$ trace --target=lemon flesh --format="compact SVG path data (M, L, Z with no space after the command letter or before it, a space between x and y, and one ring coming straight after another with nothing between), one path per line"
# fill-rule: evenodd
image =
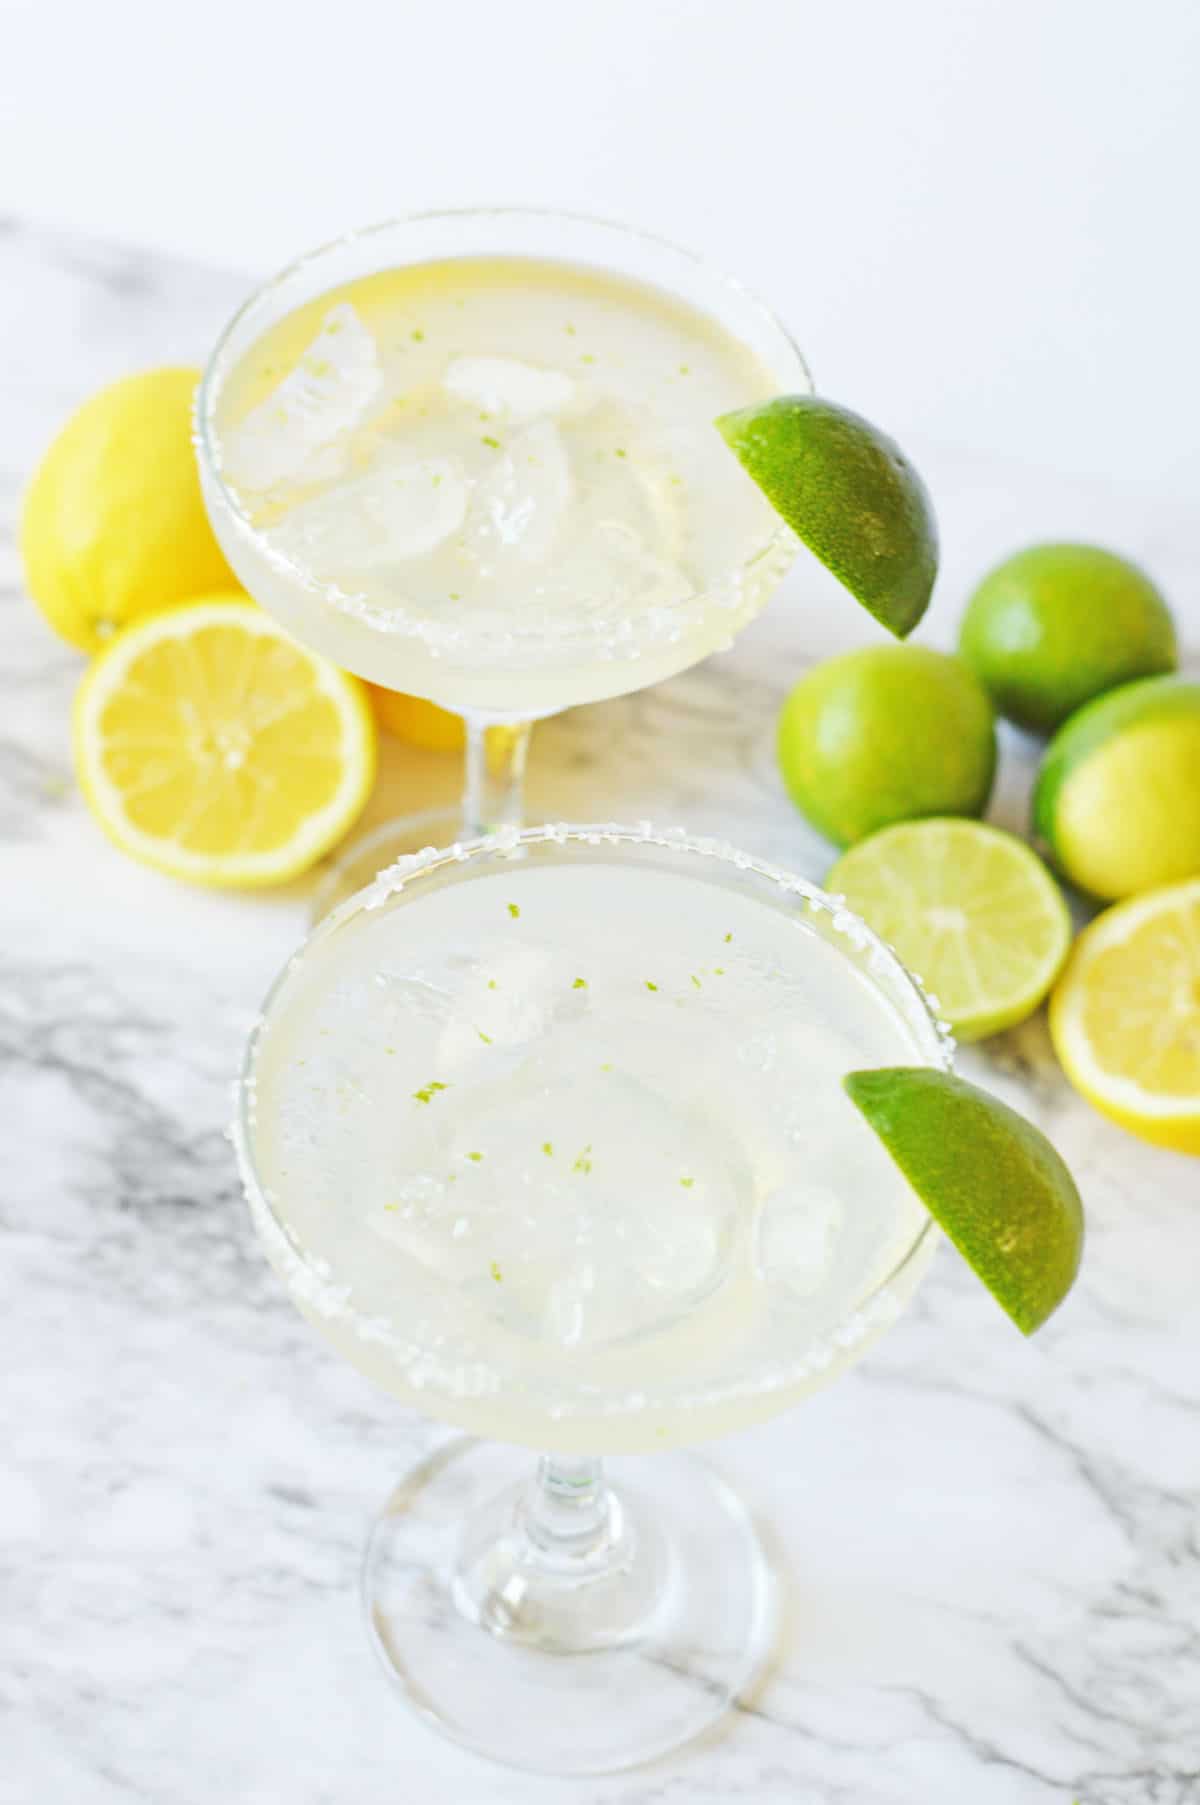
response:
M251 886L285 882L307 868L345 834L366 801L375 770L375 725L359 681L298 645L266 614L244 599L214 598L182 605L127 628L89 667L76 695L74 726L76 767L85 797L101 826L120 848L173 876L216 885Z
M1101 1112L1146 1141L1200 1155L1200 878L1121 903L1100 915L1080 937L1051 1000L1049 1024L1056 1051L1071 1083Z
M938 1009L962 1041L974 1040L1015 1025L1039 1007L1061 969L1071 942L1071 922L1063 896L1045 866L1022 841L996 828L973 821L934 819L893 826L858 844L835 864L825 880L826 889L842 896L896 952L936 998Z

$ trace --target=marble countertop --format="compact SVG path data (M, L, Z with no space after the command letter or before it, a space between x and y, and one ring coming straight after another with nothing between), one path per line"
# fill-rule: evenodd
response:
M792 1572L791 1636L760 1699L713 1742L642 1771L595 1782L551 1782L493 1769L442 1744L402 1710L376 1670L357 1615L356 1574L365 1526L401 1470L440 1435L336 1360L296 1316L255 1246L224 1133L239 1048L260 994L305 927L305 886L256 899L186 890L122 858L98 836L72 783L67 713L81 661L47 631L23 594L13 529L20 483L61 416L98 382L154 360L199 360L245 283L227 275L0 220L0 664L3 668L0 1052L3 1056L0 1551L2 1571L0 1802L87 1805L340 1805L448 1796L463 1805L609 1805L746 1800L772 1805L1196 1805L1200 1777L1200 1164L1143 1146L1094 1116L1057 1075L1041 1019L964 1057L964 1068L1046 1127L1077 1172L1089 1214L1089 1248L1078 1289L1042 1335L1024 1344L946 1248L908 1316L858 1369L797 1411L710 1450L756 1501ZM656 689L544 723L534 741L529 810L573 818L644 816L723 834L819 877L830 856L784 802L769 750L774 707L806 657L869 638L872 630L820 571L806 563L732 652ZM903 431L940 502L945 572L927 636L945 642L965 588L991 558L1039 535L1097 537L1144 558L1179 605L1193 650L1200 646L1193 497L1082 484L1054 471L1052 447L1032 443L1028 466L922 441L919 420ZM374 813L452 800L455 761L391 750ZM995 816L1017 825L1029 776L1029 751L1011 738Z

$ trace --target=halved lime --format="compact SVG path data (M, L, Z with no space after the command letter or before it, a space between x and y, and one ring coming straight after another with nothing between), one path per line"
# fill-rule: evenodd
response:
M845 1089L927 1209L1021 1331L1028 1336L1040 1327L1065 1298L1079 1270L1084 1238L1083 1210L1078 1190L1064 1161L1041 1131L990 1094L959 1078L930 1067L893 1067L851 1072L844 1080Z
M824 398L792 394L719 416L715 424L741 463L788 525L867 610L897 637L907 637L925 612L938 568L938 535L931 499L917 471L890 437L859 415Z
M1061 892L1044 865L1024 842L997 828L972 820L935 818L890 826L858 844L836 861L825 881L826 889L844 896L936 997L939 1009L961 1040L974 1040L1015 1025L1037 1009L1062 969L1071 941L1071 920Z
M1200 681L1182 676L1161 676L1128 683L1091 702L1071 717L1049 743L1032 797L1034 828L1048 845L1055 863L1069 880L1097 897L1116 900L1200 875Z

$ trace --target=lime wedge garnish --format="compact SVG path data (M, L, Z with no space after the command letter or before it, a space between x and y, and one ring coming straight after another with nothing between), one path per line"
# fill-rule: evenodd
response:
M861 841L838 860L825 879L825 889L842 896L897 953L937 999L939 1010L961 1040L973 1040L1015 1025L1037 1009L1060 972L1071 944L1071 922L1065 902L1051 874L1025 843L1000 829L971 820L936 818L893 825Z
M897 637L906 637L920 620L930 600L938 565L938 535L932 504L922 479L894 441L861 416L819 397L795 394L721 415L714 423L738 459L788 525L864 607Z
M927 1209L1022 1332L1028 1335L1040 1327L1065 1298L1079 1270L1084 1236L1083 1212L1078 1190L1062 1158L1037 1128L991 1095L957 1077L930 1067L891 1067L852 1072L844 1080L845 1089Z

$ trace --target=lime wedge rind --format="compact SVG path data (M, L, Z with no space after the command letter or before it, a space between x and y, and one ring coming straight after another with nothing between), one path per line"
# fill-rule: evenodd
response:
M728 445L783 519L840 582L885 627L900 639L912 632L929 604L938 568L938 532L931 498L917 470L890 436L853 411L815 395L789 395L719 416L715 423Z
M845 1090L929 1212L1022 1333L1029 1336L1044 1324L1069 1293L1080 1268L1084 1238L1083 1208L1078 1190L1064 1161L1041 1131L994 1096L958 1077L929 1067L888 1067L850 1072L843 1081Z

